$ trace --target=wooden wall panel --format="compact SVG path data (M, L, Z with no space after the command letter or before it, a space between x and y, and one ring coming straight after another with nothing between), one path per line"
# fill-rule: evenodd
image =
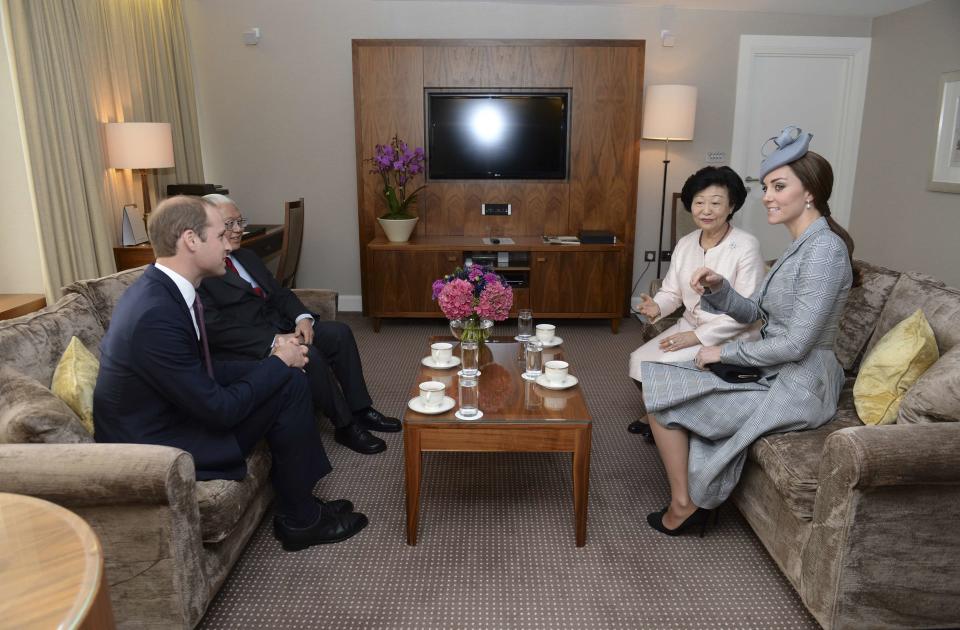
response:
M641 105L642 50L626 48L592 48L580 47L575 52L575 73L571 128L570 229L574 233L580 229L601 229L614 231L621 240L632 241L633 233L627 233L634 223L639 145L639 116Z
M361 247L383 232L375 218L388 210L382 195L382 180L379 175L370 173L371 164L361 161L373 155L376 144L387 144L395 134L415 146L422 146L424 136L424 121L422 79L422 48L413 46L399 47L358 46L354 43L355 117L357 135L359 207ZM410 191L424 183L422 175L409 185Z
M543 88L570 87L573 77L573 48L562 46L430 46L424 48L424 87L447 88L451 87L474 88L482 87L497 88Z
M445 183L431 182L425 192L423 215L427 235L490 236L539 236L543 234L558 234L565 231L568 223L567 182L520 182L496 181L492 182L465 182ZM481 203L510 203L513 213L509 216L481 216Z

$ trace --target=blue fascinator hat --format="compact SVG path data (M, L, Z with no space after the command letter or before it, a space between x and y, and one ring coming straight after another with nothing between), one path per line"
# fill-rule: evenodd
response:
M807 153L813 134L803 132L799 127L791 125L786 127L781 131L779 136L769 138L761 149L761 154L765 156L761 163L759 178L761 182L771 171L795 161ZM775 150L768 154L771 143L775 146Z

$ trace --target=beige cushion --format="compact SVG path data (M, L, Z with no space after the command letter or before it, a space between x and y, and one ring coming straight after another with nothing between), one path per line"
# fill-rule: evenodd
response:
M819 466L825 441L830 434L837 430L852 426L862 426L855 413L852 397L853 378L849 378L841 394L836 417L831 421L815 429L802 431L773 434L762 437L753 444L748 452L748 458L758 464L769 478L792 513L804 521L811 521L819 480Z
M835 339L834 348L837 358L845 370L856 370L864 349L870 339L879 320L883 308L899 277L900 273L857 260L853 263L861 275L861 285L851 289L843 314L838 324L838 333Z
M228 537L256 495L269 480L271 457L264 443L261 443L247 459L248 474L242 481L222 480L197 481L197 495L199 507L201 534L204 543L217 543Z
M872 349L861 365L853 391L855 404L860 419L866 424L877 425L894 423L897 418L901 401L906 391L940 358L933 332L920 309L889 330Z
M103 330L96 312L86 299L78 295L67 295L45 309L11 320L0 322L0 355L4 364L37 381L44 386L49 386L56 366L72 338L77 337L98 357Z
M909 272L901 275L883 309L877 326L866 350L867 354L891 328L913 313L918 307L922 310L935 335L938 347L941 353L946 353L960 342L960 290L947 287L942 283L926 275Z
M107 329L115 306L117 302L129 286L142 275L144 267L137 267L99 278L88 280L77 281L63 288L64 294L76 293L87 299L93 306L103 329Z
M902 399L897 424L912 424L928 422L960 421L960 344L943 355L933 366L927 370Z
M8 366L0 366L0 443L78 443L93 442L92 436L83 426L78 418L65 403L37 381L22 374Z
M79 418L89 433L93 435L94 431L93 414L93 396L99 369L99 361L83 344L77 337L73 337L56 368L51 388L54 394L64 401Z

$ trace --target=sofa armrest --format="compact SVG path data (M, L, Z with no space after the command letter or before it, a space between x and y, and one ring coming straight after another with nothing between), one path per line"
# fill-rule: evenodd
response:
M0 491L30 495L69 507L74 506L137 504L181 505L190 501L196 504L195 477L192 457L184 451L172 447L132 444L87 444L14 444L0 445Z
M955 560L960 554L960 471L957 460L960 449L960 423L933 423L921 425L858 426L839 430L827 437L819 470L819 483L809 538L804 546L800 590L804 601L825 628L884 627L948 627L960 618L960 565Z
M320 320L336 320L338 294L336 291L324 289L293 289L294 293L310 311L318 315Z

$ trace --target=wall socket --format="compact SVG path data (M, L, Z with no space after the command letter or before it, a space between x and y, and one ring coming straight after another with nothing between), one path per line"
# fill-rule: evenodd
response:
M672 258L672 251L668 250L663 250L661 253L661 261L664 262L670 262Z
M644 253L644 262L656 262L656 251L652 250L645 250Z
M726 156L725 152L721 151L710 151L706 153L706 163L720 163L726 161Z

